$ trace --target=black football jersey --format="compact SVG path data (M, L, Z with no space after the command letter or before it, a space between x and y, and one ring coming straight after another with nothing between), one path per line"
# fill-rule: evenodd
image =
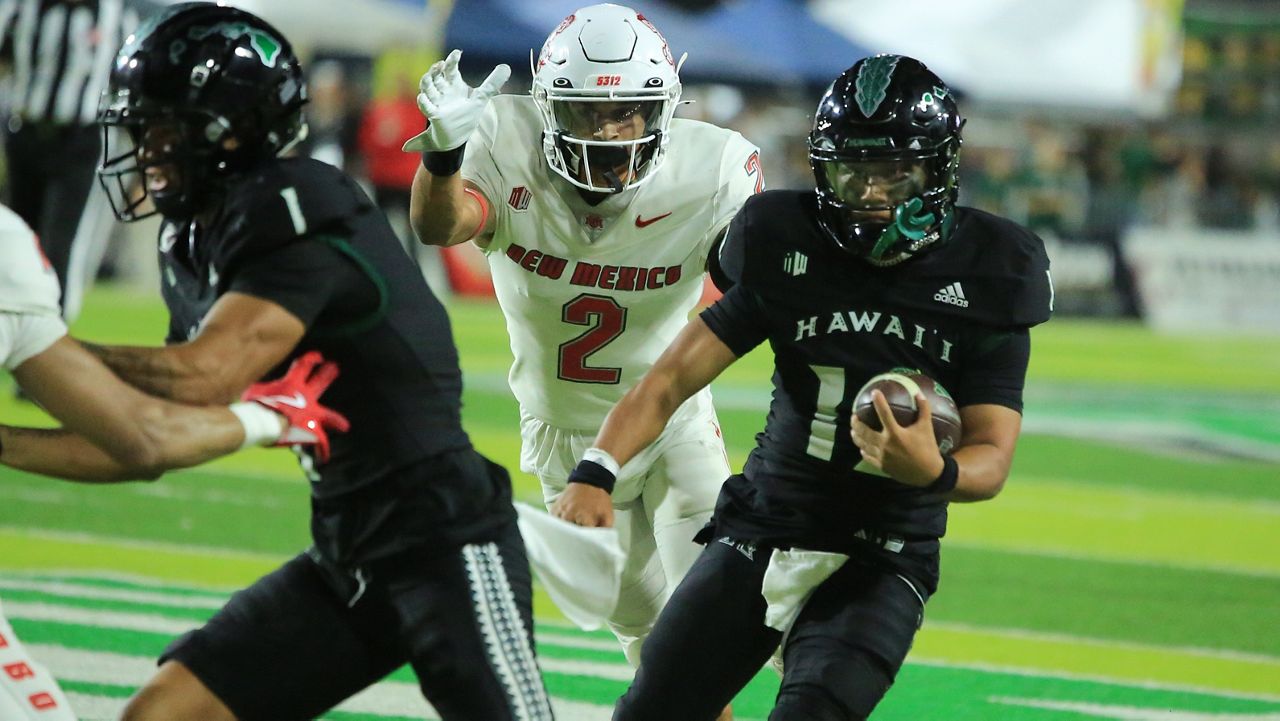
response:
M322 399L352 422L350 432L331 434L331 459L322 465L307 451L298 451L316 501L327 506L382 482L425 458L471 446L460 422L461 375L448 317L381 213L352 180L330 165L308 159L284 159L268 163L230 183L224 200L208 223L165 223L160 230L161 289L170 313L169 342L182 342L195 335L205 315L220 296L235 290L277 303L307 324L306 334L290 356L268 376L277 377L296 356L315 349L340 366L340 375ZM467 504L441 501L441 508L465 508ZM344 529L342 533L360 535L358 530Z
M1048 259L1038 237L1015 223L975 209L958 207L952 235L940 248L895 267L878 268L836 248L819 227L814 192L772 191L750 198L731 226L716 260L715 276L727 294L700 317L739 356L767 339L774 353L773 394L766 425L740 476L727 483L714 519L721 533L781 545L843 552L873 546L891 553L932 553L946 528L946 499L899 483L864 463L850 437L852 404L859 389L873 376L898 367L917 369L941 383L961 406L994 403L1019 411L1029 352L1029 328L1048 319L1053 299Z

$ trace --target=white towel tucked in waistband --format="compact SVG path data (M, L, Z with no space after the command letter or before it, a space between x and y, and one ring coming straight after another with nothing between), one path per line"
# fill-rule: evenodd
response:
M816 588L844 565L849 559L848 555L799 549L773 551L763 579L762 594L768 605L765 617L765 624L784 633L788 632Z

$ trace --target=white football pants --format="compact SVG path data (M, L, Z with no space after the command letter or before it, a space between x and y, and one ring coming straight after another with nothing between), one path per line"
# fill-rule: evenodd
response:
M692 540L712 515L720 487L730 474L719 425L708 395L704 390L679 409L658 440L622 467L613 495L618 540L625 555L618 603L607 623L620 642L629 664L639 666L640 649L664 604L703 548ZM539 477L548 509L565 489L568 476L597 434L552 427L522 413L522 470Z

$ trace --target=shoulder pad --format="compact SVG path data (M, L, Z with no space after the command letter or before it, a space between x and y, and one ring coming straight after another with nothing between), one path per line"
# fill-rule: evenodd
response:
M282 159L235 178L228 192L222 211L215 220L213 234L219 238L213 251L219 268L231 269L238 259L271 251L303 237L328 234L348 235L353 217L372 208L372 203L358 186L340 170L325 163L309 159Z
M760 290L774 279L781 277L788 262L794 263L802 255L802 264L826 251L815 241L821 236L809 231L809 226L814 225L813 214L806 209L812 204L814 194L787 190L771 190L750 196L730 224L715 261L720 273L712 273L719 288L722 276L728 284L720 290L726 291L729 286L740 283Z
M1049 259L1042 240L1030 230L1006 218L971 208L958 208L965 222L957 227L957 237L951 240L974 251L971 260L973 273L999 289L999 300L989 307L994 312L999 312L1003 317L989 319L995 324L1015 326L1033 326L1048 320L1052 311L1053 293Z

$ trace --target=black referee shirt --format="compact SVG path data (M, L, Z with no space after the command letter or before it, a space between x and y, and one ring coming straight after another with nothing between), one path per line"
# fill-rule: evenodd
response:
M157 7L147 0L0 0L0 60L12 68L4 111L25 121L65 126L88 126L94 124L100 95L105 86L114 57L124 40L137 26L141 18Z

